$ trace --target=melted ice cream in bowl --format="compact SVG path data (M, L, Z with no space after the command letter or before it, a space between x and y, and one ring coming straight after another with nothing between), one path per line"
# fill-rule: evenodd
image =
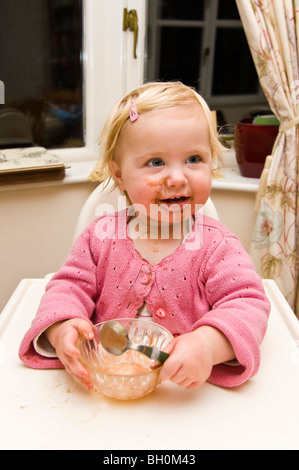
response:
M159 376L161 368L168 355L158 355L173 338L172 334L167 330L159 325L147 320L132 318L134 319L121 319L104 322L95 326L95 340L89 341L80 337L78 344L80 352L80 361L89 372L91 380L96 390L111 398L123 400L140 398L152 392L159 384ZM161 361L157 366L157 356ZM114 333L123 336L117 338ZM109 344L114 346L109 349ZM107 341L110 342L107 347Z

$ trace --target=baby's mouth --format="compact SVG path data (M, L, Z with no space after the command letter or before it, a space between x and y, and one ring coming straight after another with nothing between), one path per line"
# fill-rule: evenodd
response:
M186 196L176 196L174 197L159 199L158 203L161 204L168 204L166 205L176 204L180 205L189 203L191 199L190 197Z

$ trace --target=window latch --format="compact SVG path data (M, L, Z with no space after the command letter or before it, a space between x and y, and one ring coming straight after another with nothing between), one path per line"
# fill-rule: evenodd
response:
M137 52L138 28L138 19L137 12L136 10L132 10L128 11L127 8L124 8L123 17L123 31L127 31L128 28L130 32L131 31L134 32L133 56L136 60L137 56Z

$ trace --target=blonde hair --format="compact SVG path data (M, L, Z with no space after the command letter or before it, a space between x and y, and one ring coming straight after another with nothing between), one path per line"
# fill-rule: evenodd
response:
M179 82L149 82L129 93L120 100L113 108L103 128L99 142L100 146L100 158L89 179L95 181L111 180L111 175L109 169L109 162L114 159L114 152L118 138L125 122L129 119L130 107L133 101L139 114L153 110L162 109L193 103L196 101L200 104L206 117L210 135L210 141L213 158L214 161L220 160L224 150L225 150L219 139L216 126L209 108L205 100L194 89Z

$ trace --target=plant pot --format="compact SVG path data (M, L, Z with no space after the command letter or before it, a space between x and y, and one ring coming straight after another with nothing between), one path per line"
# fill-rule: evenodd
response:
M273 146L279 129L279 124L274 125L254 124L253 122L253 118L248 118L234 124L234 133L236 157L239 169L242 176L248 177L259 178L263 170L266 157L272 153Z

